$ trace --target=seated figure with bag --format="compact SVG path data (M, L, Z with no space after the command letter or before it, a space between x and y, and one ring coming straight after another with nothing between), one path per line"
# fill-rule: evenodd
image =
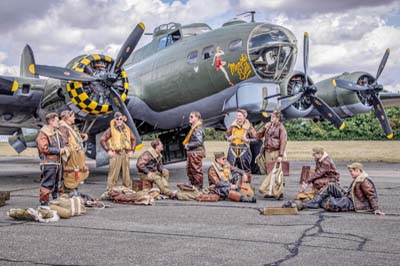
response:
M315 170L313 171L306 171L305 166L301 178L301 188L299 193L297 194L296 199L301 200L310 200L330 183L339 183L340 175L336 168L335 164L328 154L325 152L323 147L314 147L312 150L312 155L316 163ZM312 190L308 192L304 192L310 184L312 186Z
M212 164L208 171L209 184L215 194L219 195L223 199L227 198L233 201L242 202L248 202L255 203L256 199L253 187L248 183L248 179L247 175L244 171L232 166L227 162L227 158L223 152L218 152L214 154L215 156L215 160Z

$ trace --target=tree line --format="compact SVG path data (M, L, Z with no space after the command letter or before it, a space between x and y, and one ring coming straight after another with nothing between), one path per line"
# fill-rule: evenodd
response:
M319 121L315 122L309 119L295 119L283 122L287 131L289 140L298 141L323 140L386 140L386 137L380 124L373 111L371 112L343 119L346 125L344 130L338 130L329 121ZM400 140L400 106L395 107L389 107L385 109L394 134L394 140ZM212 128L205 128L206 140L224 141L224 131L219 131ZM144 140L150 140L156 137L154 133L143 137ZM263 126L260 124L254 127Z

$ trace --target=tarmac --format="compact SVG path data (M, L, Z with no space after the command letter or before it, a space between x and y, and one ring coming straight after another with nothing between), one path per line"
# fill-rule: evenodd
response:
M386 216L377 216L370 214L324 212L323 210L306 210L297 215L265 216L258 213L259 208L281 206L283 202L294 197L299 188L299 178L302 165L312 165L312 161L291 161L291 174L286 180L284 201L265 199L258 195L256 204L225 201L213 203L185 202L173 200L156 201L154 206L121 205L110 203L111 207L104 209L89 209L85 215L47 224L12 220L5 213L11 208L36 207L38 203L39 179L40 173L37 158L2 157L0 161L0 190L11 190L11 199L0 210L0 265L171 265L374 265L400 265L400 163L366 163L365 170L373 179L378 190L380 209L385 212ZM98 198L104 192L106 185L107 168L94 169L94 161L89 161L91 172L89 179L80 187L81 191ZM185 162L169 165L171 187L176 187L177 183L188 182L185 172ZM347 163L338 163L342 185L348 186L351 180L346 168ZM253 183L257 188L263 180L263 176L254 176ZM131 173L133 178L138 178L133 160ZM205 173L211 161L204 161L203 173Z

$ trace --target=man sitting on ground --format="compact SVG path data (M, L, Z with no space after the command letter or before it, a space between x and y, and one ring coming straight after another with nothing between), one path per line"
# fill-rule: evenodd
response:
M170 190L168 181L169 177L169 171L163 166L162 159L163 143L158 139L151 142L151 147L146 151L140 155L137 161L136 165L138 170L139 176L142 180L148 181L155 184L160 189L160 193L174 199L175 193Z
M307 180L307 182L303 182L301 191L304 192L308 184L312 184L314 190L317 192L326 187L328 183L333 182L339 182L340 175L336 169L335 163L333 161L325 151L323 147L315 147L311 150L313 151L313 156L316 162L315 171Z
M215 156L215 160L212 164L208 171L209 184L210 186L215 185L213 191L217 194L222 198L228 198L233 201L248 202L256 203L256 196L250 197L240 194L240 186L239 186L241 182L247 182L248 180L247 174L244 171L232 166L227 162L227 158L222 151L214 154Z
M302 202L296 201L299 209L306 208L317 208L321 207L329 211L345 211L368 212L372 212L377 215L384 215L384 212L380 211L378 207L378 200L376 188L374 184L366 172L363 171L363 165L360 163L354 163L348 166L350 174L353 180L347 192L336 183L330 183L317 195L311 200Z

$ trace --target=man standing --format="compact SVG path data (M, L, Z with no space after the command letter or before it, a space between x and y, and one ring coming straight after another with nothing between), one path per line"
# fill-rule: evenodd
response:
M263 139L263 146L260 151L258 163L260 171L266 173L267 164L272 161L276 161L280 162L286 158L287 133L284 125L280 122L281 118L281 113L276 109L271 116L271 121L269 122L257 132L257 139Z
M250 197L240 194L240 182L248 182L248 177L244 171L232 166L227 162L227 158L223 152L218 152L214 154L215 156L215 160L212 164L208 171L209 184L210 186L214 185L213 191L217 194L223 199L228 198L233 201L249 202L256 203L256 196Z
M186 168L188 177L191 184L199 189L202 189L203 185L202 160L205 156L204 140L205 136L204 130L201 119L201 114L196 111L191 112L189 117L189 121L191 128L187 135L182 143L187 152L187 164Z
M250 146L250 138L256 138L256 132L253 127L249 120L247 120L247 111L243 109L237 109L237 118L226 131L226 135L227 139L230 143L227 159L232 166L236 166L241 169L245 171L249 178L249 181L251 178L251 166L252 156Z
M117 185L119 175L122 171L122 185L132 190L132 185L130 175L130 159L133 155L136 145L136 140L132 132L124 122L124 116L120 112L116 112L113 120L110 121L110 128L108 128L100 139L100 143L105 151L109 154L110 158L109 167L109 171L107 181L107 190L110 190Z
M336 167L333 161L329 156L324 150L323 147L314 147L312 150L314 159L316 163L315 170L313 174L307 179L307 182L303 182L301 190L303 192L306 188L308 184L313 184L313 189L317 192L323 188L330 182L339 182L340 174L337 172Z
M348 169L353 180L348 191L344 191L337 183L330 183L317 195L311 200L302 203L298 202L300 208L317 208L321 207L330 211L345 211L368 212L372 212L377 215L384 215L386 214L378 209L378 200L376 188L374 184L366 172L363 171L363 165L360 163L354 163L348 166Z
M41 174L40 203L41 205L45 206L49 204L50 193L55 200L58 197L59 183L62 173L62 161L61 157L65 152L63 145L61 136L58 130L59 124L59 119L57 113L50 113L45 116L47 125L42 127L36 139L39 155L41 161L40 164L42 173Z
M165 195L171 198L174 198L174 193L170 191L168 182L169 176L169 171L163 166L162 159L163 143L158 139L151 142L151 147L146 151L140 155L138 159L136 164L138 171L140 179L148 181L152 183L154 182L160 190L161 194Z
M73 190L78 188L78 185L88 177L89 172L88 168L85 163L85 155L84 151L83 142L87 140L88 137L87 134L81 134L78 129L75 125L75 115L73 111L68 110L64 110L61 114L61 118L59 130L61 134L65 148L67 151L68 157L66 162L64 162L63 175L63 187L64 193L69 193Z

